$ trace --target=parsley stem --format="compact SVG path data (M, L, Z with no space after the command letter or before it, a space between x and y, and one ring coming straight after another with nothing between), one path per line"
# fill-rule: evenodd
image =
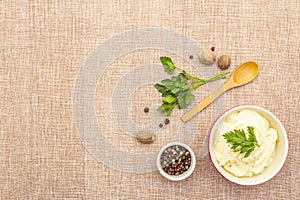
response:
M201 86L205 84L206 83L201 83L197 84L192 84L192 86L193 90L194 90Z
M183 70L183 69L176 66L175 65L175 69L182 71L182 72L186 70Z
M231 72L222 72L222 71L217 74L209 78L205 79L193 76L191 76L193 90L194 90L201 86L202 85L206 84L206 83L222 79L226 78L226 75L230 73Z

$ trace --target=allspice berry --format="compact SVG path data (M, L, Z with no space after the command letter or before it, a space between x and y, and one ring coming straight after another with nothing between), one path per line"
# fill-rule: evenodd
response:
M222 70L225 70L229 68L231 63L231 60L229 56L227 55L222 55L222 56L218 58L217 62L217 66Z
M216 56L214 52L209 49L204 48L199 54L199 59L201 63L209 65L214 63L216 60Z

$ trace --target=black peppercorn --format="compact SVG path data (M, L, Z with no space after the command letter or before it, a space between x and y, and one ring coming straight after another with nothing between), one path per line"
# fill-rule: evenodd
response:
M144 110L145 113L148 113L149 112L149 108L147 107L145 107Z

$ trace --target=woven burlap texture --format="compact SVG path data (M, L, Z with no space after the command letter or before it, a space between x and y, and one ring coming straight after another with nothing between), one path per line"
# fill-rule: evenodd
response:
M296 1L254 1L247 3L243 1L156 0L152 1L123 0L106 2L93 0L87 1L60 0L56 1L37 1L5 0L0 2L0 173L0 199L7 199L234 199L299 199L300 135L299 131L300 89L299 57L300 53L300 4ZM91 154L84 146L75 125L73 113L73 91L76 78L82 64L100 44L120 33L141 28L161 28L176 32L191 38L202 47L216 46L216 55L229 54L232 60L231 70L238 65L248 60L253 60L260 64L259 76L252 83L230 91L226 95L224 109L243 104L249 104L263 107L274 113L282 122L286 128L289 140L289 152L288 157L281 171L270 181L261 185L248 187L233 184L223 179L212 166L208 156L198 156L206 139L207 131L213 119L212 109L206 109L200 114L201 122L191 146L197 155L197 164L193 175L182 182L171 182L165 179L156 171L139 174L123 172L104 165ZM126 61L126 57L121 58L112 65L108 80L99 79L98 86L95 92L95 99L105 97L106 102L95 104L97 116L101 119L102 106L110 103L110 96L105 93L118 77L126 73L132 62L144 63L153 62L154 55L160 56L161 51L155 51L150 55L145 51L130 54L132 60ZM124 135L118 137L106 135L121 148L135 151ZM136 103L146 106L139 102L143 97L136 95ZM141 114L136 114L133 119L139 122ZM211 91L205 87L203 95L207 95ZM107 90L100 88L101 84L107 85ZM152 150L158 150L160 146L154 146ZM132 112L137 108L131 105ZM152 98L159 98L155 93ZM121 62L123 67L117 67Z

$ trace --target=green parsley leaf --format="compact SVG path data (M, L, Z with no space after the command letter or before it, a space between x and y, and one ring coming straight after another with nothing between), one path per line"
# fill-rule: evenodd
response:
M168 94L170 95L165 96L163 100L165 102L169 104L172 104L177 100L176 97L172 96L174 95Z
M227 143L231 144L231 150L232 148L234 152L238 152L242 154L246 154L244 156L244 158L246 158L254 151L255 147L259 147L254 131L254 127L253 126L249 126L247 127L248 137L246 135L245 131L242 129L236 129L232 131L226 133L222 136L227 140Z
M165 86L160 84L155 84L154 88L155 87L160 93L163 93L167 91L169 89Z
M195 97L194 95L189 92L191 91L187 91L182 93L178 96L178 105L179 109L181 109L185 108L193 101Z
M173 95L174 93L176 95L179 91L180 93L180 88L176 87L175 87L170 91Z
M161 112L166 116L169 116L174 108L175 108L176 104L176 103L171 104L164 102L157 110Z
M166 57L160 57L160 59L163 65L166 72L170 74L172 74L174 71L176 67L171 59L172 58Z
M161 81L162 84L169 89L172 89L174 86L174 82L175 82L173 78L171 79L165 79Z

